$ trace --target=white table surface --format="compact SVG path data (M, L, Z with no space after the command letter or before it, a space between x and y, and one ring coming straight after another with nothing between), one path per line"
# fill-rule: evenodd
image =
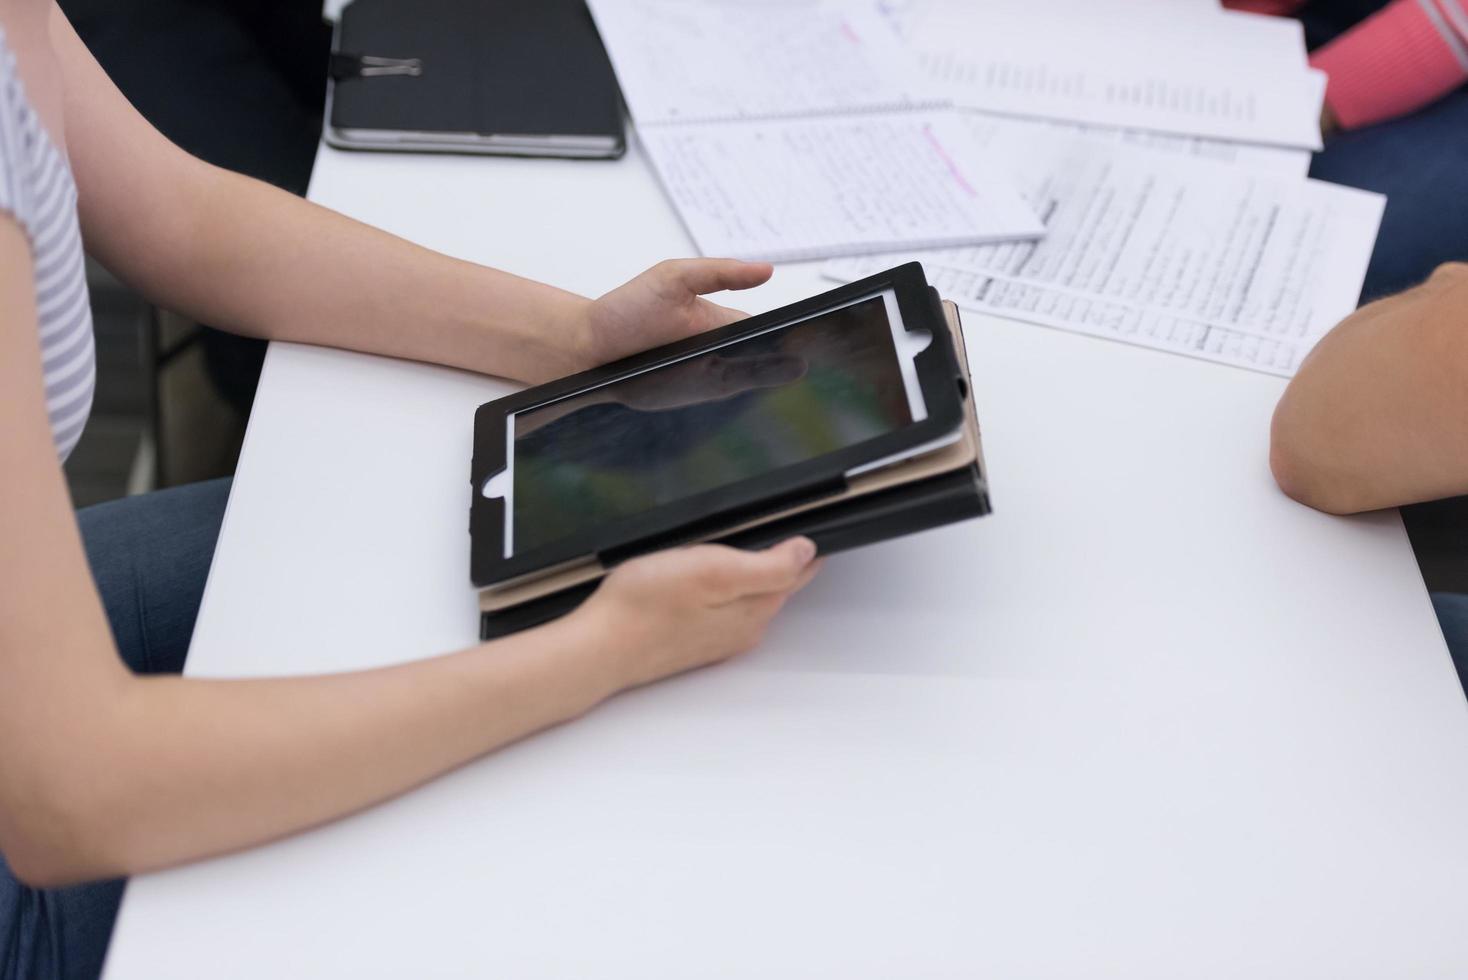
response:
M1468 713L1397 515L1335 520L1297 506L1275 491L1266 466L1267 428L1278 379L971 313L965 320L997 511L988 518L835 558L752 656L619 698L584 719L495 754L390 804L273 846L133 881L108 963L110 980L253 977L1157 977L1435 977L1468 975ZM493 379L339 352L277 344L270 352L188 664L196 677L310 673L390 663L471 644L477 621L467 574L468 465L473 407L509 389ZM614 164L320 152L313 199L445 251L594 294L691 245L636 150ZM812 266L790 266L740 304L759 311L828 288Z

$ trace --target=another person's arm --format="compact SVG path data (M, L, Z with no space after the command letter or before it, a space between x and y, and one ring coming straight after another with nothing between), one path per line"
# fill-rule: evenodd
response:
M1396 0L1314 52L1309 61L1329 75L1324 121L1348 130L1403 116L1435 102L1468 81L1468 0Z
M219 327L248 335L331 346L449 365L524 381L543 381L731 321L740 315L700 298L698 294L758 285L771 275L769 265L710 259L663 263L596 303L575 294L433 252L252 179L211 166L173 146L134 110L102 71L58 9L52 12L52 36L63 67L68 151L80 192L79 206L87 249L114 273L160 305ZM514 234L510 229L486 228L484 234Z
M1328 334L1305 361L1275 411L1270 463L1282 490L1303 503L1333 513L1353 513L1468 493L1468 264L1444 265L1421 287L1362 308Z

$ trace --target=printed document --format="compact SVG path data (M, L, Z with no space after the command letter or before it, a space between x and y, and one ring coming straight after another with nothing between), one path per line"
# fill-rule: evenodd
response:
M1355 308L1385 203L1382 196L1324 183L1276 176L1250 168L1119 144L1101 146L1091 139L971 119L977 140L996 158L1008 160L1029 201L1044 218L1048 234L1040 241L875 256L829 263L825 270L835 278L852 280L913 258L922 261L931 279L956 302L981 310L1289 376L1321 335Z
M935 0L887 1L879 5L930 77L958 107L1022 116L1307 149L1319 149L1320 78L1308 69L1301 25L1292 19L1204 9L1194 4L1087 2L1080 0L986 0L982 4Z
M1302 178L1307 177L1312 158L1311 151L1170 134L1044 120L992 115L979 112L966 112L961 114L971 128L980 134L1005 127L1016 140L1026 131L1065 135L1098 143L1119 144L1215 161L1279 175Z

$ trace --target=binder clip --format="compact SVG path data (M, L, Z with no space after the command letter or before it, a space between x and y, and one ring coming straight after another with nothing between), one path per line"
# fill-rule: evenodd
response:
M342 52L333 52L330 59L329 72L334 81L360 77L405 76L417 77L423 74L422 61L418 58L394 58L366 55L359 55Z

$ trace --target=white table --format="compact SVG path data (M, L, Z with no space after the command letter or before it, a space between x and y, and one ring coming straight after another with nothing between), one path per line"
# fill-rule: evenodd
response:
M1185 977L1436 977L1468 974L1468 713L1397 515L1339 521L1296 506L1274 490L1266 465L1267 427L1279 380L971 313L966 321L997 512L982 520L838 557L748 658L616 699L587 718L482 760L391 804L273 846L132 882L109 960L110 980L257 977ZM508 390L497 380L340 352L276 345L269 357L188 665L194 676L298 674L384 664L470 644L477 622L467 571L468 458L473 407ZM320 153L313 198L431 246L594 295L690 245L636 149L621 163L583 163ZM790 266L740 304L757 311L828 288L812 266Z

